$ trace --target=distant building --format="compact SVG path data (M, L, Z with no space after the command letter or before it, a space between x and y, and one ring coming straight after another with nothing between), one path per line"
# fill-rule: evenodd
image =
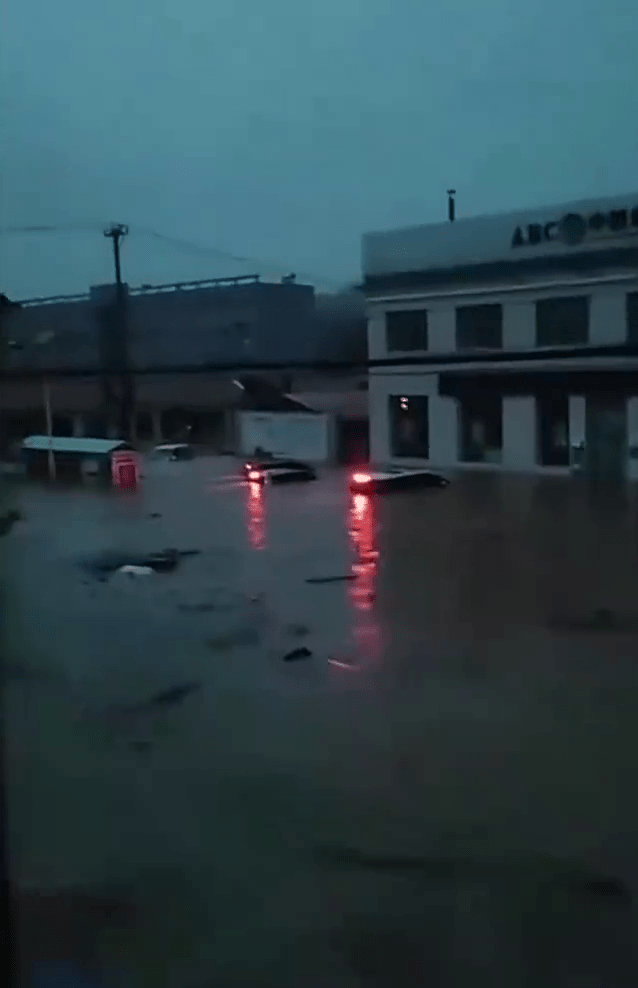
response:
M631 195L370 234L363 236L363 288L366 298L370 359L393 359L394 365L371 369L369 386L372 459L402 463L430 463L440 468L499 469L538 473L583 471L595 476L638 479L638 193Z
M236 373L204 371L207 364L244 365L342 359L354 346L365 355L366 331L362 296L351 291L315 298L314 288L287 277L280 283L263 282L256 276L124 289L130 365L133 371L134 405L131 439L151 442L187 438L231 449L234 443L234 410L245 406L246 398L233 383ZM10 320L13 346L8 353L9 367L49 370L56 435L116 436L118 428L117 402L105 390L105 380L116 379L122 350L117 331L116 286L105 284L79 296L26 300ZM6 434L15 439L45 430L41 383L32 379L5 382L0 395ZM283 371L266 374L267 382L279 394L307 386L310 378ZM54 375L55 369L74 369L88 372L75 378ZM331 379L335 389L351 390L351 380ZM175 373L134 374L150 368L175 368ZM179 366L202 367L202 373L179 373ZM310 388L316 390L314 376Z

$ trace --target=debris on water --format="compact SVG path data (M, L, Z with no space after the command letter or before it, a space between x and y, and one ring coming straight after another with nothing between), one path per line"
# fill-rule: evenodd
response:
M146 576L151 575L155 572L151 567L147 566L131 565L125 565L118 570L118 572L132 576Z
M180 550L169 548L157 552L142 554L113 551L107 551L92 559L86 560L82 563L83 568L99 580L103 582L112 574L123 569L123 567L145 567L157 572L171 572L175 569L182 558L199 554L199 550Z
M578 615L551 615L548 623L551 628L558 631L577 633L622 634L638 634L638 620L634 616L619 613L608 608L596 608L592 612Z
M353 670L358 670L360 667L360 665L356 663L352 663L341 660L334 657L328 657L328 663L334 666L342 669Z
M152 512L147 515L148 519L158 519L162 517L161 513L159 512Z
M286 629L287 633L295 637L303 637L307 635L310 631L309 627L303 624L299 623L293 623L288 625Z
M3 536L9 533L14 524L19 521L24 520L24 515L19 510L11 509L0 515L0 536Z
M148 703L152 705L172 706L183 701L187 696L201 688L201 683L197 682L186 682L188 683L178 684L168 689L155 694Z
M335 582L348 581L357 580L357 574L350 573L345 575L322 577L316 577L306 578L306 583L311 584L323 584Z
M517 880L564 890L580 896L610 899L623 906L632 905L632 893L624 883L613 877L601 876L591 872L585 867L543 856L506 859L453 858L364 852L350 847L323 847L318 849L315 856L318 864L328 867L366 869L381 871L422 873L428 882L440 883L479 881L491 885Z
M287 653L283 657L283 661L288 662L295 661L311 657L313 652L305 647L299 647Z

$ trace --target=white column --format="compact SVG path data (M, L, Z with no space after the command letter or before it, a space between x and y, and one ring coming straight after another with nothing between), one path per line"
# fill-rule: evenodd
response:
M638 480L638 397L630 397L627 401L627 432L629 456L628 461L628 479L633 480Z
M85 421L84 417L81 413L77 413L73 415L73 420L72 433L74 437L83 437L85 434Z
M503 306L503 349L527 349L535 347L536 343L536 324L535 303L521 300L507 300Z
M620 343L625 342L627 338L626 288L619 286L608 286L595 289L590 299L589 326L589 342L593 344Z
M456 351L456 314L454 304L448 303L444 305L427 306L428 318L428 349L433 352L447 353Z
M504 468L524 472L533 472L536 468L536 401L532 395L522 397L508 397L503 399L503 442L502 463Z
M458 443L459 429L458 406L454 397L430 396L428 403L429 445L429 458L433 465L444 467L449 467L458 463Z
M586 432L586 400L584 396L569 396L569 441L573 445L585 442Z
M584 465L584 453L586 434L586 400L584 396L569 396L569 432L570 454L570 464L578 469L582 469ZM575 451L576 446L580 451Z

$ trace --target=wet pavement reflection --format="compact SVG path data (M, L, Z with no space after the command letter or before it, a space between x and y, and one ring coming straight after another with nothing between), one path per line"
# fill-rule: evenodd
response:
M431 984L585 988L635 985L638 803L634 766L638 747L638 553L635 493L592 490L560 478L539 481L483 475L456 478L449 488L373 498L349 494L345 472L325 470L316 482L271 488L239 481L236 461L202 457L182 464L148 463L140 492L116 494L92 489L19 487L13 497L24 515L4 537L7 732L12 860L20 896L25 956L107 972L115 984L210 988L214 985L343 986ZM107 552L141 557L170 547L201 552L180 558L173 571L93 577L85 563ZM299 662L282 661L297 648L308 651Z

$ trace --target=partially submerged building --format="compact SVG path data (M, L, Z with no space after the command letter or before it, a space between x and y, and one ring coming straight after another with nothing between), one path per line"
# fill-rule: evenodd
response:
M595 476L638 479L638 192L627 195L364 235L362 256L370 360L386 363L370 369L369 398L372 459L384 462L427 464L443 468L514 470L540 474L578 469Z

